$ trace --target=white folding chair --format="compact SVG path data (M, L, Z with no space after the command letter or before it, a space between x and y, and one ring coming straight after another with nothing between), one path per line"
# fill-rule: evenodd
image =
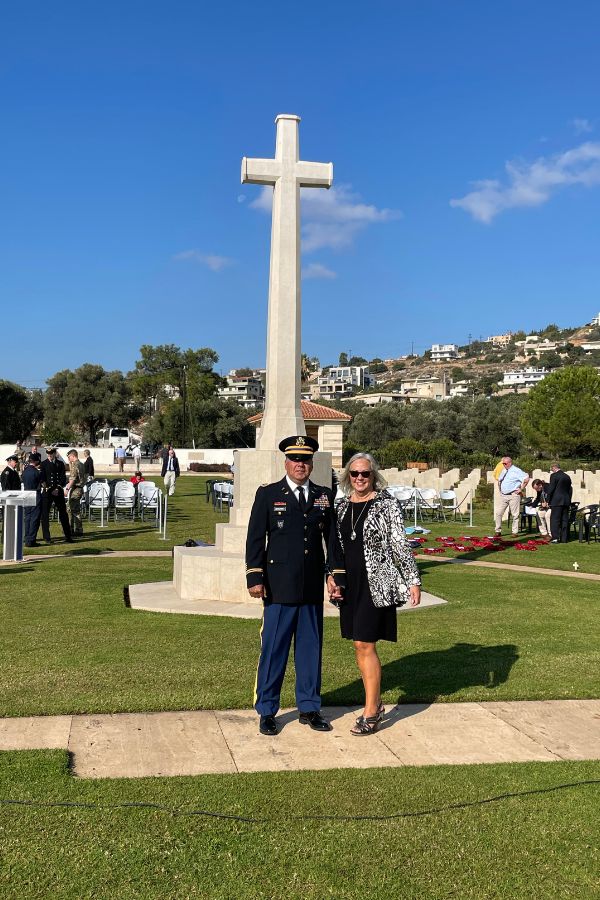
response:
M425 515L429 515L432 519L440 517L440 510L441 504L438 493L434 488L423 488L418 490L418 495L417 500L420 507Z
M455 519L458 517L462 519L462 512L458 503L457 495L455 491L450 489L440 490L439 498L440 496L441 510L445 520L446 514L450 515Z
M144 513L150 511L154 511L154 516L157 520L160 516L161 502L161 494L158 488L153 484L146 481L138 483L138 506L142 522L144 519Z
M412 488L400 485L395 485L391 486L388 486L387 490L397 499L401 506L403 511L412 501L414 494Z
M88 513L88 519L91 520L93 511L99 511L101 518L105 513L108 518L108 513L110 501L110 486L105 482L92 482L89 487L87 503Z
M124 510L130 511L132 521L135 517L136 492L135 487L132 483L125 481L120 481L115 485L114 498L114 520L117 522L118 512Z
M229 508L233 503L233 484L230 482L216 482L213 487L213 502L215 507L218 507L220 512L222 512L224 502Z

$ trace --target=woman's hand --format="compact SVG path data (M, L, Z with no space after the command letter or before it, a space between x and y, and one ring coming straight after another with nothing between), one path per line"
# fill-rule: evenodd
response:
M410 593L410 606L413 607L420 605L421 599L421 587L418 585L411 585L409 589Z
M330 574L327 578L327 589L330 599L341 600L342 598L342 593L341 589L337 586L333 577Z

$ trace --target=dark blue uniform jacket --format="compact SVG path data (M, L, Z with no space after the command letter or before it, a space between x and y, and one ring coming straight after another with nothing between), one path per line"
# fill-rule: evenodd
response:
M249 522L246 547L247 587L264 584L266 588L266 603L273 602L288 605L314 604L323 603L325 567L324 541L327 547L332 519L334 493L328 488L309 482L307 509L304 514L285 477L280 482L258 487Z

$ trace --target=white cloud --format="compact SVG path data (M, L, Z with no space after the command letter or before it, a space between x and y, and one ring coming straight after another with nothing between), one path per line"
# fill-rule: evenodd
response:
M322 264L313 262L311 263L302 270L302 276L306 279L322 279L331 280L337 278L337 273Z
M450 200L450 206L464 209L478 221L488 224L501 212L507 209L538 206L548 201L555 191L566 185L578 185L590 187L600 184L600 142L587 142L561 154L539 158L532 163L514 161L505 163L507 181L504 185L496 179L473 182L475 189L461 198Z
M593 131L593 127L589 120L585 118L574 118L571 122L576 134L581 135L579 134L589 133Z
M234 264L235 260L227 257L214 254L207 254L195 249L179 252L172 258L179 261L190 260L206 266L213 272L220 272L225 268Z
M352 191L351 186L342 184L327 191L319 189L301 189L302 215L302 248L305 253L324 248L340 249L351 245L359 232L372 224L387 222L400 217L402 213L387 208L379 209L373 205L363 203L359 195ZM251 208L270 213L272 209L272 188L265 186L255 200L249 204Z

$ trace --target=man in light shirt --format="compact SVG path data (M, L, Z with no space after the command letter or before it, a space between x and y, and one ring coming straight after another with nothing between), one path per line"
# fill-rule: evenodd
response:
M517 536L519 528L521 496L529 480L529 475L514 464L511 457L506 456L501 460L504 471L498 478L499 498L494 510L495 516L495 533L497 537L501 535L502 518L507 508L509 509L512 517L512 535Z

